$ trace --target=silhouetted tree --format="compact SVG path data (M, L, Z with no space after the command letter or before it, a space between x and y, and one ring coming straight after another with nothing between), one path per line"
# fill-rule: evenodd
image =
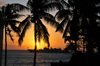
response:
M19 23L20 22L14 19L17 18L23 15L20 15L16 12L19 12L19 8L21 12L22 9L23 11L23 6L25 10L25 7L22 5L15 3L17 4L8 4L4 6L3 5L0 9L0 27L1 27L0 31L1 35L0 33L1 36L0 37L2 37L1 41L2 41L3 44L3 33L4 32L3 29L5 30L5 35L4 33L5 36L5 66L7 66L7 33L9 35L12 41L14 41L13 36L12 38L11 32L12 30L17 33L18 33L18 36L20 31L19 28L15 25ZM0 57L1 57L0 61L2 60L2 47L3 45L2 43L0 47L1 47L0 50L1 48L0 53L1 54ZM0 63L2 64L2 62L0 62Z
M0 66L2 66L2 56L3 44L3 23L1 21L2 21L1 17L3 16L0 16L0 62ZM2 14L0 9L0 15Z
M64 27L65 29L63 35L63 39L64 37L66 41L66 36L69 31L70 33L70 39L75 41L75 47L76 45L77 47L76 42L78 39L78 34L79 28L78 24L79 20L78 22L79 16L78 15L74 13L72 14L70 10L64 10L66 9L60 11L56 14L55 18L59 18L57 19L62 21L61 22L56 31L60 31L63 32ZM76 50L75 51L76 53Z
M98 34L98 33L100 30L98 28L96 20L100 18L97 17L100 17L96 14L100 11L99 10L100 7L96 5L100 3L100 1L97 0L93 1L95 0L88 1L90 0L80 0L82 1L77 0L73 0L73 1L75 5L75 6L79 12L81 17L83 18L81 18L82 20L82 24L83 34L86 34L83 36L85 36L88 42L87 47L87 52L89 52L89 53L93 51L94 46L94 42L97 42L98 38L97 40ZM83 4L84 3L86 4Z
M65 2L70 5L67 7L67 9L62 10L57 13L55 17L59 19L57 20L61 20L61 22L57 29L58 32L58 30L63 31L64 26L65 27L64 34L63 33L63 38L65 38L66 34L68 31L69 28L70 30L70 34L72 39L75 40L75 44L78 39L78 35L80 34L80 29L81 31L81 35L85 36L85 37L84 41L85 39L88 43L87 44L87 52L89 53L93 51L94 45L93 43L97 42L100 40L95 37L98 37L98 33L100 32L99 28L98 28L96 20L99 19L100 19L100 17L97 15L99 11L99 7L100 8L97 4L99 4L100 2L100 1L96 0L95 1L93 0L68 0L68 2L69 3Z
M19 43L21 44L23 40L23 38L25 35L26 30L27 30L30 25L31 22L34 23L34 35L35 39L34 37L35 41L35 47L34 51L35 49L34 58L34 66L36 66L36 51L37 49L36 42L39 41L39 43L42 38L48 45L48 48L50 46L49 39L49 34L47 30L47 29L44 24L43 24L41 19L42 19L46 20L44 21L52 25L53 26L57 26L58 24L54 19L54 17L50 14L46 11L48 11L52 10L56 8L60 10L61 9L63 8L59 1L55 0L28 0L27 6L28 6L32 14L32 15L27 17L20 25L19 27L22 29L21 35L19 39Z

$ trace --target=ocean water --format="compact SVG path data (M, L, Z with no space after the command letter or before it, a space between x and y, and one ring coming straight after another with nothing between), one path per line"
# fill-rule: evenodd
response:
M8 63L7 61L7 66L33 66L33 63L34 53L27 51L8 51L8 55L7 59ZM53 62L59 62L60 60L64 62L68 62L70 59L72 55L69 53L37 53L37 57L36 62L37 62L36 66L50 66L50 63ZM1 66L4 66L4 54L5 54L3 51L3 65Z

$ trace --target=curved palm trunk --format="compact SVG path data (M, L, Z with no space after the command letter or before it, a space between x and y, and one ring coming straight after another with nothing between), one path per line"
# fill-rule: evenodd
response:
M5 27L5 66L7 66L7 36L6 29L6 25Z
M36 66L36 57L37 51L36 53L37 49L36 40L36 22L34 25L34 29L35 33L34 31L35 40L35 44L34 55L34 64L32 65Z
M3 44L3 26L0 22L0 66L2 66L2 56Z

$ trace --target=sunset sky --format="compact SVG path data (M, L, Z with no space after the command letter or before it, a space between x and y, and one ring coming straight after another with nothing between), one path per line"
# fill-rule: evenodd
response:
M27 30L27 32L25 36L24 40L21 47L18 45L18 36L14 33L12 33L14 38L14 42L11 41L8 35L7 41L8 39L8 49L11 50L21 50L34 49L34 42L35 44L34 39L34 24L31 24L31 28L30 26L29 30ZM55 48L60 48L64 49L66 45L64 42L64 39L62 39L62 34L59 32L55 32L56 29L50 25L45 23L46 26L50 35L49 39L50 43L50 47ZM26 5L27 1L28 0L0 0L0 5L1 5L5 3L19 3L25 5ZM44 49L42 48L47 47L47 43L46 45L42 40L38 46L38 49ZM53 11L52 14L56 12L54 11ZM24 19L22 18L20 19L18 20L20 20Z

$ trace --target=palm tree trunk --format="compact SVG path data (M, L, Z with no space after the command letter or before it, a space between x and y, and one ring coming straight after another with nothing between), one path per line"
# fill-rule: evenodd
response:
M34 55L34 64L32 65L36 66L36 57L37 51L36 53L37 49L36 40L36 24L35 22L34 27L35 31L34 29L35 33L34 31L35 40L35 44Z
M83 53L85 53L85 48L86 48L84 39L83 42Z
M5 27L5 66L7 66L7 36L6 29L6 25Z
M2 66L2 56L3 44L3 26L0 22L0 66Z
M77 41L75 39L75 50L74 50L76 54L77 50Z

